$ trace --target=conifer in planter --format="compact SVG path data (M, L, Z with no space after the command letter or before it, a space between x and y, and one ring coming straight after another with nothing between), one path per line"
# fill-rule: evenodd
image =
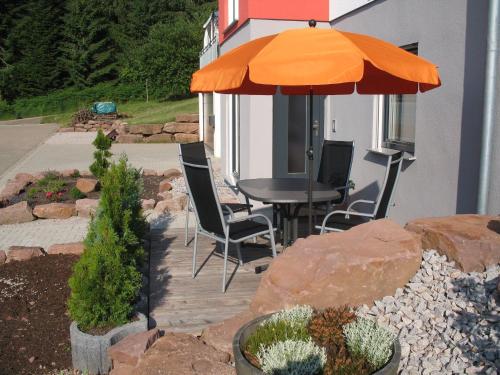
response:
M72 347L73 367L92 373L108 373L111 364L107 356L107 348L120 340L129 334L147 330L147 319L141 314L135 314L134 303L138 297L142 279L138 268L144 256L141 240L145 232L145 223L141 215L140 208L141 177L139 171L127 165L127 158L123 156L117 164L113 163L101 179L102 188L101 197L95 218L91 222L85 242L85 250L80 259L75 265L73 274L69 281L71 293L68 303L70 315L73 320L70 330Z

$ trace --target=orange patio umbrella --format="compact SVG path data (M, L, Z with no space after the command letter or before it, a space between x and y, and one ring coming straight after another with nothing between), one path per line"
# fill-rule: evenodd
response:
M190 91L200 93L214 92L228 94L272 95L276 93L278 88L282 94L293 95L310 95L309 126L308 172L309 176L309 231L312 232L312 181L313 159L312 130L312 95L321 95L350 94L355 91L361 94L414 94L419 91L424 92L437 87L441 84L437 67L428 61L392 44L370 36L331 29L315 29L316 21L310 20L308 28L287 30L280 33L253 40L233 49L193 74Z

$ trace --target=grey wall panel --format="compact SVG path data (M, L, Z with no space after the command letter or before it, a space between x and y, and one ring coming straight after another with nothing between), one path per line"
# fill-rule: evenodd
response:
M474 212L477 189L477 174L480 146L480 125L484 71L484 36L482 32L487 15L485 7L487 1L445 0L387 0L376 2L333 22L334 27L355 32L370 34L398 45L403 45L418 42L420 55L439 65L443 86L417 97L417 113L415 161L405 163L395 199L396 206L391 211L391 217L402 223L416 217L448 215L460 212ZM332 118L336 119L338 132L331 136L338 139L356 139L356 157L353 167L352 176L357 185L356 194L375 194L383 176L380 163L381 157L368 153L364 150L371 147L373 126L373 97L352 96L331 97Z

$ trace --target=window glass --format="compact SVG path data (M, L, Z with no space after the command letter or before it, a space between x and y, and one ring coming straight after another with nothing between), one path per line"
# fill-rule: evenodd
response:
M383 130L382 145L383 147L410 152L414 153L415 141L416 115L416 95L405 94L403 95L384 95L384 102ZM416 43L403 48L417 55L418 50Z
M239 8L239 0L228 0L228 8L227 26L231 25L234 21L238 20Z

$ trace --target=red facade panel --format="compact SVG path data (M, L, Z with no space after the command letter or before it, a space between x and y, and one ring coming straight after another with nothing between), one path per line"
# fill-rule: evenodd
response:
M238 20L231 25L228 25L228 2L233 0L218 0L219 14L219 33L220 43L222 43L249 19L265 19L288 20L305 20L314 19L318 21L329 21L329 0L239 0L239 5Z

